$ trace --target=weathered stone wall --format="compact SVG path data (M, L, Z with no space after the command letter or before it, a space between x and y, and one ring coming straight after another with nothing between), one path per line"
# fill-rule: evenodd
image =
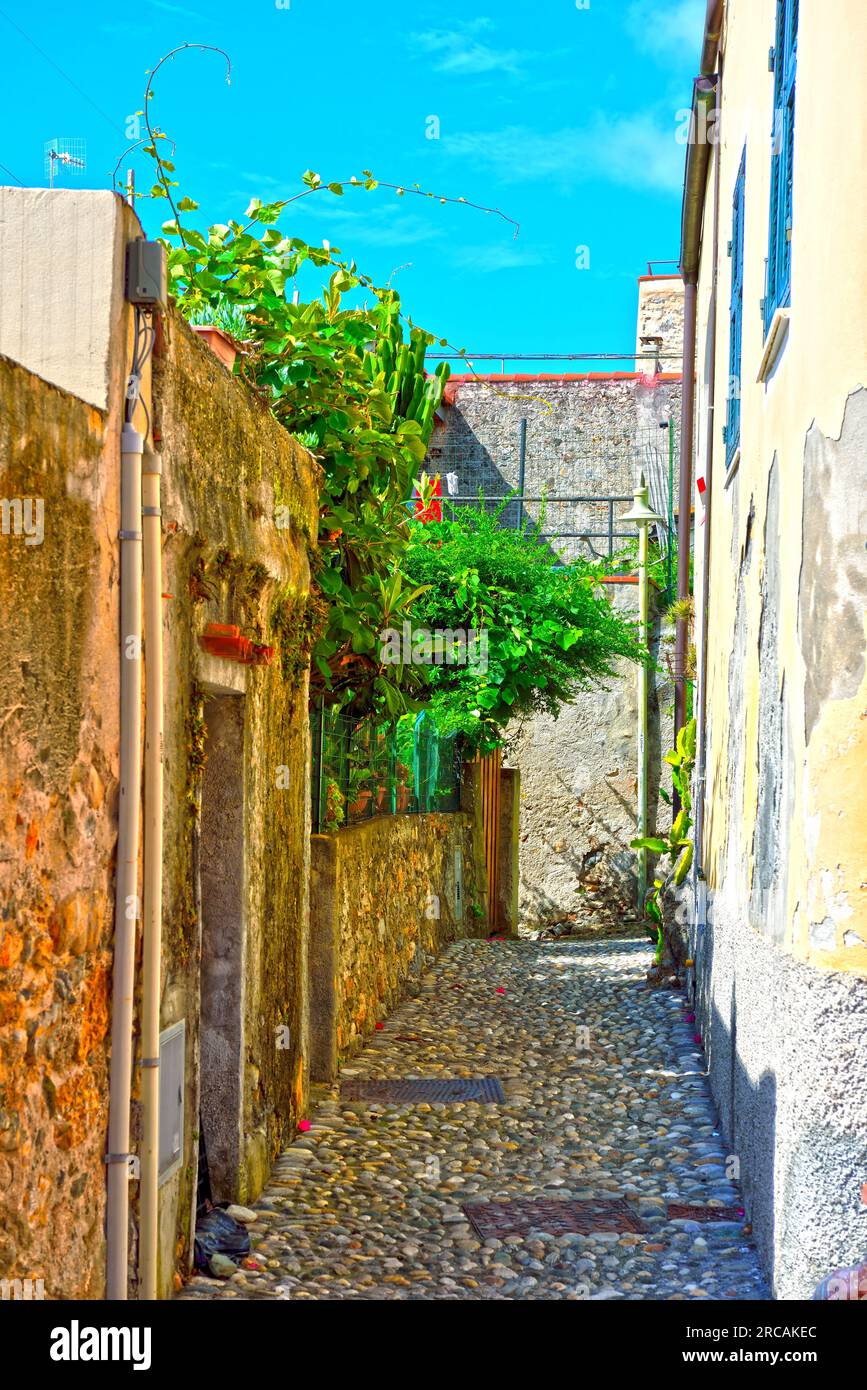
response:
M662 369L670 371L680 370L682 356L684 311L684 285L679 275L642 277L639 282L638 313L636 337L636 354L641 357L655 351L659 353ZM647 369L647 362L636 360L636 370ZM642 342L642 337L662 339L660 343Z
M519 483L520 421L527 419L524 495L529 499L547 497L544 533L578 533L578 537L551 542L565 555L608 554L608 508L602 503L555 502L553 497L623 497L614 509L615 551L623 547L622 535L634 536L634 530L618 520L628 509L639 468L645 468L654 503L664 516L668 509L668 432L662 427L672 418L676 430L680 409L680 375L665 373L658 376L626 373L512 377L454 377L449 381L425 465L428 472L457 473L459 495L476 498L481 490L487 498L503 497ZM527 500L524 514L537 521L542 509L539 501ZM516 522L516 503L510 501L504 513L504 522ZM582 542L580 533L602 533Z
M714 525L722 537L712 575L708 637L711 654L707 700L708 788L705 843L708 901L689 905L689 954L695 961L696 1002L723 1132L738 1159L756 1239L778 1297L803 1299L831 1269L862 1260L867 1239L867 1216L860 1198L865 1152L867 1074L861 1044L867 1025L867 980L863 976L865 951L863 798L865 658L863 512L867 434L867 391L857 390L847 398L839 437L829 438L814 424L800 445L803 498L801 533L781 519L801 481L772 451L765 475L737 470ZM733 626L723 626L725 606L734 608Z
M228 1050L217 1075L238 1141L223 1181L238 1198L255 1196L305 1104L307 1081L307 909L309 885L309 751L305 638L311 619L309 558L317 531L319 468L174 313L167 314L144 385L162 468L165 766L161 1027L185 1022L184 1118L180 1167L160 1186L160 1291L166 1294L190 1262L203 1087L200 1012L218 1029L227 1021ZM98 205L90 230L108 244L82 262L81 273L111 277L93 289L92 382L106 382L107 410L98 409L0 358L0 499L4 499L0 570L7 617L0 630L0 904L0 1278L43 1278L47 1297L101 1297L104 1289L104 1186L118 775L118 512L121 414L133 311L123 301L123 248L140 226L123 200L92 194ZM235 622L247 635L278 647L273 665L246 667L204 654L197 640L209 621ZM33 320L46 330L27 334L28 363L57 364L49 304L28 281ZM41 501L45 535L24 535L15 503ZM130 1147L138 1152L141 1135L137 1044ZM221 863L221 851L232 837L233 862ZM130 1184L132 1220L137 1220L137 1186ZM21 194L35 218L43 203ZM133 1290L137 1244L134 1232L130 1252Z
M709 894L710 926L690 933L697 969L696 1000L721 1131L740 1165L740 1176L756 1243L778 1299L808 1299L820 1280L836 1268L862 1262L867 1248L867 1213L861 1200L865 1159L865 1096L867 1092L867 980L833 971L815 969L792 957L733 910L723 894Z
M614 553L636 540L634 527L617 519L629 508L639 468L644 468L657 511L668 512L669 430L660 426L672 420L675 437L680 412L680 377L676 373L650 374L626 373L550 377L451 379L427 461L428 471L457 471L460 494L500 496L518 484L519 420L527 418L525 493L530 496L565 494L628 497L614 508ZM637 781L637 668L624 662L614 678L582 695L556 719L540 714L522 723L507 742L507 758L521 773L520 830L520 912L524 924L539 927L561 922L615 932L634 919L637 890L634 853L628 843L634 837ZM672 687L658 674L650 711L649 748L649 812L653 826L662 756L670 745ZM602 505L548 503L545 531L605 531L609 515ZM609 553L605 534L587 541L551 542L565 556ZM634 584L610 585L609 597L637 618L637 590ZM674 319L662 328L677 341L679 295L667 280L659 280ZM541 508L530 501L525 512L535 519ZM509 503L503 519L515 520L514 503Z
M628 846L636 831L637 785L638 667L621 661L616 674L602 685L595 685L561 710L559 718L540 714L522 724L507 742L507 757L521 772L520 831L520 908L523 925L540 928L563 922L570 930L618 935L637 920L636 855ZM670 730L671 685L651 693L648 746L650 834L655 829L662 756L670 745L668 732L662 747L659 725ZM609 594L615 607L633 619L637 617L637 583L609 585Z
M0 1277L43 1278L47 1296L101 1297L103 1285L104 1152L107 1111L107 1057L113 918L113 854L116 831L118 704L116 565L113 548L118 522L116 489L118 420L48 384L16 364L0 357L0 498L42 502L44 538L33 545L11 525L0 536L0 584L4 612L0 632L0 1242Z
M834 1268L865 1258L867 1214L860 1197L865 1173L867 1118L864 1037L867 1024L867 817L864 770L867 765L867 644L864 615L867 586L867 352L863 308L867 286L867 224L859 211L864 181L841 179L833 152L846 147L852 114L840 97L854 53L867 43L867 10L861 5L799 6L798 110L810 113L796 130L791 217L791 312L774 345L760 314L752 310L764 292L768 232L762 215L745 217L739 454L727 464L723 430L730 369L728 314L712 310L729 304L734 261L726 253L731 231L731 197L746 144L746 208L767 208L773 163L767 151L775 98L763 71L777 8L772 0L730 0L726 7L725 72L720 140L711 151L698 289L696 475L708 484L696 503L696 595L709 592L705 611L697 604L697 642L707 635L707 670L698 692L699 732L707 746L706 775L695 802L705 812L691 937L699 1017L724 1134L740 1164L748 1211L776 1295L800 1299ZM712 234L717 189L723 190L718 237ZM716 410L707 420L713 358ZM709 537L707 570L699 537ZM847 274L820 273L844 265Z
M447 942L485 933L486 927L483 848L476 805L459 813L377 817L340 830L336 834L313 836L313 885L311 897L311 992L314 997L312 1055L316 1079L325 1080L334 1074L339 1061L352 1056L381 1019L398 1003ZM456 892L456 855L461 859L462 895Z
M217 1168L215 1196L248 1200L257 1195L304 1105L306 1091L307 921L309 817L309 750L306 673L296 679L291 644L302 640L309 583L308 549L316 542L317 466L178 318L172 315L155 360L155 430L163 463L166 611L165 632L167 681L165 750L164 969L162 1027L187 1020L187 1100L183 1166L161 1191L161 1255L164 1280L190 1260L188 1229L197 1163L200 1107L214 1118L237 1096L241 1111L231 1119L237 1160ZM245 667L207 656L197 638L210 621L237 623L246 634L278 646L273 665ZM231 1040L221 1057L216 1095L206 1094L213 1073L200 1062L199 1014L203 992L211 1030ZM294 639L275 632L272 619L277 604L293 604L298 633ZM194 737L198 720L204 722L204 776ZM292 517L291 527L274 525L278 504ZM226 739L226 722L237 727L237 738ZM215 813L208 822L208 794L215 798ZM234 840L226 820L238 817Z

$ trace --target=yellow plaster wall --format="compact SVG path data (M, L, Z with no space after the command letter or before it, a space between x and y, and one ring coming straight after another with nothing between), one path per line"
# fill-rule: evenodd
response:
M699 293L697 367L697 478L707 474L707 336L711 293L714 181L719 160L720 206L707 691L709 731L704 859L709 886L747 913L758 789L759 654L760 592L768 479L775 453L779 464L779 667L787 688L784 760L792 755L791 816L785 849L788 859L785 946L819 966L867 973L867 945L844 944L844 934L867 943L867 677L851 700L826 700L808 746L805 742L804 669L798 630L805 436L814 424L828 438L839 438L849 394L867 385L867 105L860 75L867 69L867 7L859 0L801 0L796 99L791 315L788 337L768 381L756 380L763 352L762 300L768 239L773 76L768 70L768 49L774 44L775 0L732 0L726 7L722 67L722 115L707 188ZM745 141L747 145L740 464L727 490L723 438L728 371L731 261L727 254L734 186ZM743 729L745 756L739 832L726 848L728 799L738 792L728 760L729 672L738 597L738 565L752 496L752 564L744 579L745 647ZM830 915L837 926L834 949L810 948L808 926ZM700 507L696 532L696 593L700 592L703 519Z

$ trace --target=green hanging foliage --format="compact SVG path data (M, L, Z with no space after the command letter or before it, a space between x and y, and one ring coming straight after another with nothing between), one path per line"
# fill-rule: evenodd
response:
M540 710L555 716L581 689L614 673L616 658L638 660L642 654L634 625L612 607L600 582L602 572L597 564L578 559L565 565L539 533L544 523L527 523L519 530L500 526L501 507L491 512L481 505L456 509L455 519L414 525L404 569L420 591L413 607L414 621L427 630L467 634L465 664L444 661L429 668L430 709L441 733L462 732L469 746L486 751L500 744L505 728L517 717Z

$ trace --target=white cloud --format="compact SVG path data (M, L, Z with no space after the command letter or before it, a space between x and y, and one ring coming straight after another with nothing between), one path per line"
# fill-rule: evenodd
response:
M512 269L517 269L545 264L550 261L550 256L545 248L523 247L519 244L509 243L501 245L467 245L456 247L451 254L450 259L455 268L471 270L480 273L489 273Z
M698 61L702 40L706 10L706 0L657 0L653 3L646 0L634 0L627 13L626 26L638 47L660 58L671 60L683 55Z
M455 28L430 30L410 35L410 42L417 50L434 56L433 71L454 75L476 75L499 71L516 76L520 74L523 62L532 55L520 50L493 47L476 36L491 29L492 23L488 18L480 18Z
M337 241L346 234L358 241L393 247L407 246L437 240L444 234L438 214L438 206L428 202L424 212L414 213L405 200L387 202L381 201L389 196L389 190L371 192L349 190L342 201L326 191L298 201L286 209L280 224L288 229L299 215L317 218L317 230L322 229L330 239Z
M188 9L183 6L168 2L170 0L149 0L150 5L154 8L158 9L175 16L203 20L204 16L200 12Z
M676 142L676 124L673 116L668 124L650 113L605 118L599 114L585 125L544 133L525 126L513 126L494 131L484 131L455 135L442 142L442 151L467 158L488 167L504 182L555 180L569 184L586 179L604 180L633 188L674 191L682 185L684 148Z

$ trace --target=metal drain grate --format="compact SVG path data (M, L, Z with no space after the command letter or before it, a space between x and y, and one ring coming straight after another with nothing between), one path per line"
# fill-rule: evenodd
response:
M574 1233L586 1235L603 1232L629 1232L642 1233L647 1229L624 1200L600 1200L566 1201L541 1198L537 1199L520 1199L510 1202L477 1203L463 1206L463 1210L481 1239L524 1234L534 1228L555 1235Z
M745 1222L745 1212L743 1207L678 1204L669 1204L667 1208L667 1216L669 1220L682 1219L705 1223L718 1222Z
M445 1104L463 1102L504 1103L506 1099L500 1081L492 1077L478 1078L430 1079L351 1079L341 1082L340 1094L341 1100L392 1103L434 1103Z

